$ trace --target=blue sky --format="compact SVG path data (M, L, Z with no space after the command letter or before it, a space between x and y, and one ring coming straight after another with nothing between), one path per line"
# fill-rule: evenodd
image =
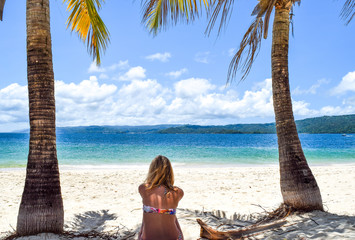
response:
M57 126L100 125L130 125L179 124L225 124L274 122L271 89L271 25L268 39L262 41L261 50L247 79L242 82L235 81L229 86L225 86L228 67L230 61L252 19L250 14L257 1L240 0L234 2L234 11L226 28L218 37L216 28L208 38L204 33L207 23L205 16L188 25L184 24L172 25L155 37L150 34L141 23L142 15L140 1L119 1L107 0L100 13L111 34L111 42L104 56L100 67L95 66L84 45L75 34L66 29L67 11L61 0L51 0L51 24L54 71L56 83ZM294 37L290 38L289 61L290 80L295 118L300 119L317 116L351 114L355 114L355 48L353 44L355 37L355 21L346 26L339 16L343 1L325 1L320 4L316 1L302 1L301 5L294 8ZM4 21L0 23L0 53L0 132L10 131L28 128L28 110L26 70L25 1L6 1L4 12Z

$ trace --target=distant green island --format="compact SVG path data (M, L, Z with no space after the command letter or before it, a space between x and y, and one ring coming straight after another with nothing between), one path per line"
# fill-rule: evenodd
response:
M158 134L275 134L276 132L275 123L266 123L264 124L237 124L208 126L194 125L165 125L143 126L91 126L69 127L61 127L57 128L57 133L59 134L66 133L64 134L73 133L93 133L116 134L149 134L153 133ZM355 114L350 115L334 116L327 116L305 119L296 121L297 128L299 133L318 134L323 134L327 133L336 134L351 134L355 133Z

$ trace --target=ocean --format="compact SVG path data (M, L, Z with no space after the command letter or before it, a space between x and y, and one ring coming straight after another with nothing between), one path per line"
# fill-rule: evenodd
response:
M93 133L77 133L73 134L57 134L57 147L58 159L60 166L87 168L133 168L146 167L156 155L165 155L172 161L175 166L212 166L261 166L278 164L277 136L273 134L115 134ZM300 134L300 139L309 165L338 164L355 164L355 134L344 135L340 134ZM25 133L0 133L0 168L21 168L26 166L28 150L29 135Z

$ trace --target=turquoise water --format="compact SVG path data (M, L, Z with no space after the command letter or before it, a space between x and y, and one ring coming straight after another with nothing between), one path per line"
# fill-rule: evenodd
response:
M138 166L147 165L157 155L161 154L167 156L177 165L193 165L197 166L204 165L265 165L278 163L277 138L275 134L111 134L91 133L89 134L57 134L57 143L59 165L100 167L125 166ZM299 134L307 160L311 164L322 164L355 163L355 134L343 136L339 134ZM0 133L0 168L25 167L27 159L29 135L22 133Z

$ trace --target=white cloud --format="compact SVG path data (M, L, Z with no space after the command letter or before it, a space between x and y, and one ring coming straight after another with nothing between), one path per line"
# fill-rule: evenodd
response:
M316 94L319 87L324 84L328 84L329 82L328 80L322 79L320 80L318 80L316 84L313 84L309 89L301 90L299 86L294 90L292 91L292 95L296 95L309 94Z
M125 116L138 117L143 117L154 118L156 114L160 114L164 109L166 105L169 98L167 94L169 90L164 88L155 80L134 80L129 84L123 86L118 93L119 99L118 104L116 108L116 112Z
M147 71L142 67L140 66L136 66L138 67L133 67L129 69L126 73L119 77L119 80L123 81L127 81L138 80L146 78L145 72Z
M102 72L99 76L99 79L109 79L109 76L107 74L103 73Z
M95 76L91 76L89 80L84 80L78 84L72 83L67 84L62 81L56 81L56 97L57 121L59 126L82 125L85 123L93 124L97 120L97 124L103 123L103 120L109 112L109 105L112 103L114 94L118 88L114 85L100 84Z
M306 102L302 101L293 101L292 103L293 107L293 111L294 115L304 116L307 117L317 116L321 113L318 111L309 109L310 104Z
M326 106L321 108L318 115L322 115L320 116L327 115L339 115L354 114L355 110L355 107L353 106L342 106L344 107L338 106Z
M95 61L91 63L88 70L88 73L99 73L106 72L106 69L99 66L98 67L96 61Z
M219 124L237 123L239 119L246 119L250 118L257 119L272 119L274 115L271 84L271 78L258 83L250 90L240 93L232 89L227 89L216 86L206 79L198 78L191 78L178 81L171 87L162 86L157 80L131 78L131 81L119 86L115 84L102 84L95 76L91 76L89 80L84 80L79 83L66 83L62 81L56 81L56 94L57 126L95 125L136 125L170 123ZM27 86L21 86L17 84L12 84L0 90L0 132L13 128L27 126L28 118ZM330 115L351 114L355 112L354 98L349 98L340 106L325 106L318 109L312 109L310 104L304 101L293 101L293 108L295 116L309 117L314 116Z
M274 115L273 109L272 90L272 83L271 79L267 79L255 85L253 91L245 91L243 98L240 100L235 102L236 106L235 114L239 113L240 117L244 118L251 117L270 117Z
M332 89L331 91L332 95L344 94L345 92L350 91L355 92L355 70L354 72L350 72L342 78L342 80L339 85Z
M343 104L345 105L349 105L355 107L355 96L351 96L353 97L350 97L346 99L343 100Z
M62 81L56 81L55 89L56 97L57 101L60 101L64 99L67 99L77 104L86 103L99 103L114 93L117 89L116 85L112 85L102 84L100 87L96 76L90 76L90 80L84 80L78 84L72 83L67 84Z
M146 55L146 59L150 60L151 61L158 60L162 62L167 62L171 56L172 55L168 52L164 52L166 53L158 53L147 56Z
M5 87L5 88L0 90L0 109L3 110L11 110L22 109L26 107L27 103L28 93L27 86L20 86L19 84L15 83Z
M28 93L27 86L21 86L16 83L14 83L0 90L0 121L1 125L11 122L12 123L18 124L18 122L28 122Z
M178 78L183 74L188 72L187 68L182 68L184 69L181 69L177 71L173 71L166 74L168 76L175 79Z
M127 59L126 61L119 61L119 62L108 67L108 70L113 71L117 69L121 69L121 70L129 68L129 64Z
M235 53L236 49L234 48L230 48L228 51L228 56L233 57L234 56L236 52Z
M88 73L105 73L110 71L114 71L118 69L123 70L129 68L129 65L128 60L124 61L121 61L121 59L118 63L112 64L113 65L107 67L97 66L96 61L92 62L89 67L88 69ZM106 73L105 76L107 76Z
M191 79L182 80L174 84L176 95L177 97L184 98L189 98L201 95L206 93L210 90L212 90L216 88L216 86L212 85L209 81L205 79L195 78L189 78Z
M253 117L257 116L262 117L268 117L273 116L272 100L271 93L271 81L266 79L263 85L267 88L261 88L255 91L246 91L241 99L239 98L237 93L233 90L229 90L224 93L216 92L212 92L212 90L218 90L215 85L210 84L208 80L204 79L187 79L179 82L175 84L176 92L176 96L168 107L169 112L176 114L178 118L184 117L201 121L208 119L212 120L217 119L231 118L232 119Z
M209 58L210 52L200 52L196 54L195 55L195 61L198 62L208 64L209 62Z

